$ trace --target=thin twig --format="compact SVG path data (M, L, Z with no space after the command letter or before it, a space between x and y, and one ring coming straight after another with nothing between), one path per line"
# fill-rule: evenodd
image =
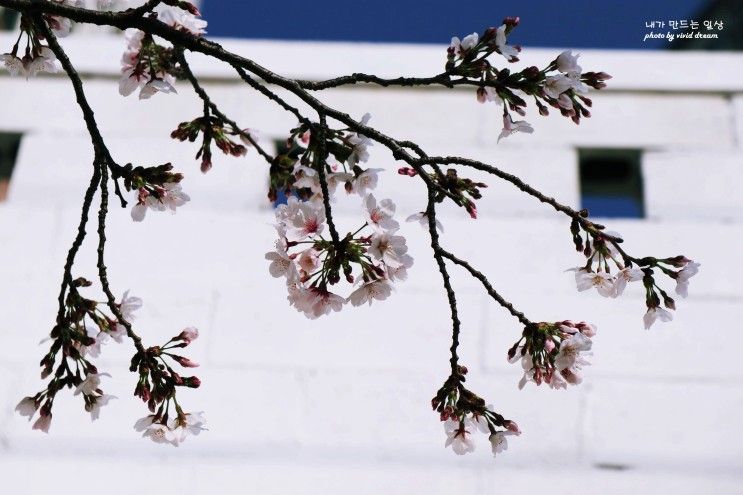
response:
M231 126L234 131L247 140L266 161L269 165L273 163L274 157L265 151L254 139L249 133L243 131L241 127L235 122L222 113L203 88L193 73L181 49L176 49L175 52L184 74L191 84L194 90L206 105L210 108L212 113Z

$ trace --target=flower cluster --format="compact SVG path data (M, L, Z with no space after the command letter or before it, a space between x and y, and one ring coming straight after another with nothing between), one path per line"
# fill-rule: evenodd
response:
M407 269L413 265L413 259L408 254L404 237L395 234L400 225L392 218L396 207L389 199L378 202L371 193L364 198L364 224L354 232L350 232L337 243L323 237L326 219L323 204L319 202L302 201L290 196L288 203L277 208L276 215L277 221L276 228L280 237L275 250L266 254L266 259L270 261L269 271L273 277L286 277L288 299L291 305L311 319L340 310L348 301L354 306L370 304L375 300L384 300L391 294L392 284L407 277ZM345 298L330 291L329 287L341 282L341 271L348 284L360 285Z
M595 288L598 293L604 297L615 298L621 295L630 282L642 281L646 295L646 303L647 311L644 316L645 329L650 328L657 319L667 322L672 320L673 315L669 310L675 310L675 300L657 284L655 277L656 269L676 282L675 293L684 298L688 295L689 279L698 273L700 264L681 255L667 258L657 258L653 257L635 258L626 253L621 246L623 240L617 232L605 232L603 226L590 222L582 223L573 219L571 230L576 250L583 252L587 259L586 265L570 269L575 272L576 289L583 291Z
M223 153L235 157L244 156L247 152L247 146L252 144L249 138L254 139L250 130L243 130L232 127L227 129L226 124L221 118L209 115L189 121L180 123L176 129L171 133L171 138L186 141L194 142L202 134L202 143L196 155L196 159L202 158L200 168L204 174L212 168L212 160L211 143L214 142ZM236 143L229 136L238 136L245 144Z
M477 209L474 200L482 198L481 188L488 188L487 184L480 182L476 182L468 178L461 178L455 169L449 169L444 173L427 173L430 180L440 186L435 192L434 198L437 203L442 203L448 196L458 206L463 207L473 219L477 219ZM398 170L398 174L413 177L418 174L416 170L408 167L403 167ZM422 221L422 217L415 218Z
M123 96L128 96L140 88L139 99L148 99L157 92L172 93L176 92L174 85L175 79L174 74L175 64L172 49L158 44L151 35L135 29L130 29L125 32L127 48L122 57L122 74L119 84L119 93Z
M291 131L284 150L277 154L270 168L269 200L275 201L279 191L283 191L286 196L295 195L303 200L322 201L319 173L310 166L314 150L311 144L312 132L307 124L303 124ZM327 184L332 195L338 185L342 184L346 192L363 197L377 185L380 168L364 168L359 165L369 159L369 147L373 144L369 138L346 129L336 130L328 128L325 145L328 152L337 162L328 165L326 173ZM367 112L359 122L365 126L371 117Z
M571 118L577 125L582 117L590 117L591 100L585 96L589 87L602 90L611 76L603 72L583 72L577 61L578 56L569 51L563 52L542 70L532 65L518 72L511 72L508 68L498 69L487 60L492 53L500 53L510 62L517 62L520 47L507 45L507 36L519 23L519 17L505 18L501 27L487 29L482 36L472 33L463 39L453 38L448 49L446 69L448 74L480 81L480 85L476 91L477 100L482 103L492 101L503 105L503 127L498 140L517 132L532 133L534 128L526 121L513 119L511 111L524 116L527 103L517 92L533 98L540 114L544 116L549 114L548 105L558 109L563 116Z
M99 373L97 367L88 359L100 356L101 345L112 339L120 343L126 335L126 329L120 321L104 312L102 303L83 297L80 292L81 288L93 285L83 277L72 281L65 302L64 312L51 332L50 339L52 343L49 350L40 363L42 380L52 376L45 389L32 396L23 398L16 408L19 413L31 420L38 410L39 415L32 428L47 432L51 424L53 404L57 393L64 388L74 388L74 396L82 395L85 409L91 416L92 421L98 419L102 407L115 397L104 393L100 387L100 379L104 376L111 376L106 373ZM141 299L128 295L127 291L119 304L120 314L127 320L134 317L134 313L141 305Z
M148 437L157 443L169 443L177 447L189 434L198 435L204 428L205 421L202 413L189 414L184 412L176 398L177 387L199 388L201 381L197 376L182 376L172 368L172 364L176 363L185 368L194 368L200 365L186 357L173 353L177 349L185 348L197 338L199 334L197 329L190 327L185 329L161 346L151 347L139 352L131 360L130 371L139 373L139 379L135 388L134 395L141 398L147 405L152 414L138 421L135 425L135 430L143 432L143 437Z
M21 32L16 42L8 53L0 54L0 61L12 76L22 76L26 78L33 77L42 72L54 73L59 70L58 62L55 54L50 48L42 43L43 38L40 33L37 33L33 24L24 14L21 19ZM26 42L23 56L19 57L19 53L21 42L24 38ZM48 19L51 27L52 22ZM69 20L65 19L69 23Z
M167 47L159 44L151 34L135 29L128 29L125 33L127 47L122 57L122 74L119 84L119 91L122 96L128 96L140 88L139 99L148 99L156 93L176 93L174 85L177 70L177 66L172 47ZM197 8L189 2L181 1L171 1L159 7L156 12L157 18L164 23L183 31L199 36L205 34L206 21L199 18L200 14Z
M139 222L143 220L148 209L159 211L170 210L173 214L178 207L182 206L191 199L182 189L180 183L183 178L182 174L170 172L173 168L171 163L151 167L133 167L130 163L124 167L122 173L127 191L137 191L137 202L132 208L131 213L132 219Z
M511 363L520 359L525 373L518 384L521 390L530 380L540 386L543 381L554 389L566 388L568 384L575 385L582 383L581 368L589 363L584 356L590 351L592 344L591 338L595 335L596 329L593 325L583 322L574 322L568 320L554 323L533 323L526 325L521 337L508 351L508 358Z
M467 372L466 368L458 365L457 372L450 376L431 402L433 410L438 412L444 425L446 436L445 447L451 447L456 454L461 455L475 451L475 444L472 440L472 433L479 432L488 435L492 452L494 456L506 450L508 445L507 436L518 435L522 432L514 421L508 420L494 411L492 405L486 405L484 400L464 387L463 383Z

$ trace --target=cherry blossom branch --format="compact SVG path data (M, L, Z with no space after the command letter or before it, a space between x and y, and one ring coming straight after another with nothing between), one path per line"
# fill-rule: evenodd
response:
M84 120L94 148L95 159L106 164L112 171L116 194L119 198L123 208L128 204L121 192L118 182L122 169L112 158L103 140L94 117L94 113L88 102L83 90L82 80L59 43L54 34L40 15L36 14L34 18L34 24L48 42L50 48L54 53L71 81L76 97L78 105L82 111Z
M105 164L101 164L101 179L100 183L101 201L98 216L98 234L99 240L97 250L97 266L102 289L107 299L107 306L120 324L123 325L129 338L133 341L135 347L139 353L144 353L145 349L142 343L142 339L135 333L130 322L124 316L110 288L105 261L106 227L106 219L108 211L108 204L109 196L107 183L108 181L108 171Z
M21 32L28 40L23 58L18 57L18 44L0 58L11 73L33 75L40 71L54 71L58 59L71 80L94 147L94 173L85 195L78 233L68 254L60 295L60 308L50 350L42 361L42 379L50 376L60 351L63 358L46 389L18 404L21 413L30 417L41 410L34 428L48 431L54 397L63 386L78 387L93 418L110 397L97 388L101 377L85 354L97 352L106 338L132 337L137 351L129 368L140 376L134 393L145 401L153 413L136 424L155 441L179 444L187 431L196 434L203 429L203 417L184 413L175 397L176 386L199 387L198 377L182 377L172 369L166 358L188 368L198 364L171 352L188 345L199 333L187 328L161 346L145 348L127 320L141 300L125 296L118 305L110 289L105 259L109 169L119 198L125 204L117 179L121 177L127 190L137 190L137 203L130 214L140 222L148 209L173 211L190 199L178 185L183 177L168 164L151 167L117 166L106 147L84 93L81 80L53 33L69 33L70 20L129 29L119 90L124 97L140 87L140 99L174 91L175 76L184 75L203 104L203 116L180 124L170 137L192 141L204 134L198 155L203 173L211 169L211 143L232 156L243 156L247 149L229 138L237 134L270 164L269 197L274 201L280 188L288 197L287 203L276 208L278 242L274 251L266 254L272 277L285 277L289 303L311 319L339 310L347 303L357 306L388 298L394 282L404 280L413 261L394 215L396 207L390 198L378 200L368 191L376 187L379 169L360 167L369 157L367 146L378 142L405 164L397 173L420 178L427 187L427 210L409 216L427 225L433 252L449 303L452 325L450 374L431 402L445 424L448 445L459 455L474 449L468 435L475 429L488 434L494 454L505 449L505 435L521 433L517 426L464 386L467 368L459 364L461 324L457 302L446 260L462 267L481 283L489 295L525 326L520 337L507 353L510 360L521 359L524 370L520 388L528 381L560 388L581 383L582 352L589 350L596 327L581 321L532 322L499 294L484 274L440 245L435 205L449 199L476 219L476 204L487 185L459 175L456 168L441 169L447 165L479 170L515 185L518 189L571 218L570 230L576 249L587 257L586 265L574 269L579 291L595 287L605 297L618 297L628 282L642 280L646 295L646 328L658 318L668 321L672 316L660 306L675 310L675 302L653 277L656 269L677 282L676 293L685 297L689 279L700 265L682 256L633 258L621 248L622 237L589 220L587 210L576 211L528 185L518 177L483 162L459 157L430 156L415 142L395 138L368 125L369 114L359 120L322 102L310 92L357 83L385 86L475 86L477 101L501 103L504 126L499 139L516 132L533 133L527 121L514 121L511 112L524 116L527 103L521 95L533 99L541 115L549 115L549 105L576 123L590 116L588 86L601 90L609 74L583 71L570 51L564 52L543 68L527 67L518 72L494 67L487 57L496 53L515 63L520 47L507 45L507 36L519 23L518 18L506 18L501 26L451 40L444 72L429 78L385 78L359 73L317 82L287 78L203 38L205 23L194 5L184 0L148 1L139 8L113 13L78 8L73 0L0 0L0 5L22 11ZM272 157L244 130L222 113L189 67L184 50L201 53L232 66L242 81L297 118L299 124L288 133L287 149ZM97 302L84 298L78 290L91 284L83 278L72 280L73 261L83 241L90 208L98 186L102 195L98 218L98 273L113 319L97 309ZM341 239L332 215L331 198L340 183L348 194L359 194L364 204L364 222ZM317 113L319 122L312 121L272 87L276 87ZM347 283L357 286L346 298L330 290L341 281L341 271ZM94 339L84 325L88 317L99 327ZM320 235L327 222L331 241ZM328 126L329 121L347 126L339 129Z
M483 274L466 261L459 258L450 252L440 247L437 250L441 256L448 259L454 263L461 266L469 272L472 276L480 281L490 296L523 324L528 325L532 323L523 313L515 309L513 305L502 297L493 287L485 275Z
M326 175L326 165L328 154L326 137L327 129L327 123L325 115L321 113L319 115L320 124L312 127L312 131L311 140L315 141L316 150L315 153L315 162L314 167L318 174L323 200L324 209L326 218L331 235L331 238L336 249L338 249L340 243L340 239L332 215L332 209L330 203L330 195Z
M274 158L261 147L249 132L245 132L237 123L229 118L223 113L219 109L200 84L198 80L194 75L181 48L176 48L175 53L185 77L191 84L194 90L208 108L223 121L230 125L234 131L242 138L248 141L269 164L273 163Z
M82 217L79 232L83 235L78 235L68 257L68 264L65 269L65 276L68 284L72 279L71 272L75 254L84 240L84 224L87 223L88 212L94 196L96 187L100 183L101 193L101 203L98 218L98 227L99 243L97 251L99 276L104 292L107 296L109 308L121 324L125 326L128 335L134 342L136 348L140 351L144 350L140 337L135 334L130 325L122 315L109 286L106 266L104 261L105 235L105 224L108 202L108 191L107 184L109 166L116 173L120 173L120 168L112 159L98 128L93 111L89 104L85 95L82 82L77 72L51 30L39 15L34 15L34 23L48 42L50 47L62 65L72 84L95 150L93 178L86 194ZM120 192L118 183L114 177L117 194L125 207L126 202ZM65 310L61 304L60 315ZM62 292L60 296L60 302L64 300Z
M428 227L432 250L440 272L450 308L452 324L452 343L450 348L451 356L450 360L452 375L458 375L458 356L457 351L459 344L459 339L461 323L459 319L456 297L455 293L451 285L451 280L442 254L436 222L435 192L432 186L427 187L428 199L426 213L428 220Z

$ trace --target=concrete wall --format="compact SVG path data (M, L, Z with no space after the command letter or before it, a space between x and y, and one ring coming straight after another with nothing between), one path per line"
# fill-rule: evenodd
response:
M179 95L144 102L118 97L114 77L122 39L92 39L69 38L64 45L87 77L86 89L114 158L135 163L173 162L188 175L184 185L193 201L175 215L150 215L143 224L132 224L127 210L111 212L108 255L111 281L119 294L129 288L146 301L137 325L147 342L156 342L190 324L201 328L203 337L191 347L204 386L183 398L190 409L207 411L211 430L174 450L139 439L130 425L146 411L131 395L133 376L126 371L130 348L108 345L98 367L113 374L106 391L118 396L93 426L71 396L59 399L50 436L35 432L11 410L20 397L38 389L39 342L50 329L64 256L72 239L92 153L67 81L53 76L27 82L0 75L0 129L25 131L8 202L0 206L0 252L4 259L0 297L3 344L0 351L0 471L4 485L39 492L59 489L59 477L82 471L90 483L116 493L146 489L190 493L290 493L486 493L513 488L524 492L593 493L597 485L605 493L743 493L743 450L739 428L743 404L736 321L743 299L743 268L736 262L743 233L738 185L743 179L743 56L733 54L585 52L581 64L614 74L610 91L594 96L594 117L577 127L565 119L529 117L537 132L495 143L501 125L497 107L478 105L469 91L344 89L321 94L326 102L357 116L371 110L374 124L394 136L417 140L432 154L461 154L497 164L570 205L579 204L576 147L642 147L648 220L608 222L634 254L687 255L704 264L674 322L642 330L642 292L635 286L619 301L576 292L566 269L582 262L571 246L567 222L507 184L489 181L476 223L455 209L443 208L444 244L483 270L512 302L536 320L583 319L598 324L593 360L582 386L561 392L534 388L518 391L519 367L507 364L504 354L521 330L467 275L453 268L463 319L462 361L471 369L470 385L525 430L495 462L482 441L476 454L459 458L443 448L445 435L428 402L446 375L449 332L446 302L424 233L416 223L402 226L417 265L389 301L311 322L288 308L282 283L269 276L262 255L273 245L272 213L265 201L266 166L253 153L243 160L216 157L214 169L203 177L192 158L194 147L167 138L177 123L197 116L200 106L187 86L178 85ZM225 45L290 75L318 78L359 70L389 74L431 74L441 69L444 51L439 47L238 42L225 40ZM281 137L295 122L247 89L234 84L228 71L194 56L197 73L207 75L213 99L243 125L261 129L265 142ZM417 182L397 175L390 155L377 145L369 164L386 168L378 196L394 197L401 217L423 209L423 190ZM338 201L338 224L351 227L358 220L358 201ZM82 250L76 274L94 276L93 245ZM527 51L526 64L548 62L554 51Z

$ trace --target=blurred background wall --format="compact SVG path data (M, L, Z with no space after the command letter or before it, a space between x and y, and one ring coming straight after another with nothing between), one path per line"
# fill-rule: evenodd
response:
M534 320L584 319L599 326L584 384L566 391L517 387L521 367L506 363L506 351L522 330L467 275L453 268L463 319L462 362L469 367L471 387L520 425L525 434L510 441L509 451L494 461L483 438L474 454L461 458L444 449L445 434L428 402L447 375L450 331L444 293L424 233L416 223L401 227L417 264L389 301L310 321L288 307L281 281L271 278L262 255L273 246L272 209L266 198L267 169L254 152L239 160L216 155L213 171L202 177L193 158L195 147L168 138L177 123L197 117L201 106L188 85L178 84L178 95L158 95L148 101L119 97L116 82L124 39L118 34L85 27L62 43L84 78L86 90L112 154L122 163L157 164L170 161L187 175L183 186L193 199L174 216L155 214L135 225L126 210L111 211L108 256L111 283L118 294L128 289L146 301L136 325L147 342L156 343L193 324L203 335L191 348L204 386L183 398L188 410L206 410L211 430L175 449L140 440L131 425L147 411L131 394L134 377L126 370L132 349L109 343L98 366L113 375L105 391L118 396L92 425L78 400L60 398L49 437L34 431L12 411L18 400L41 387L36 364L44 349L37 344L51 329L64 257L73 237L93 153L68 81L61 74L25 81L0 72L0 197L0 254L3 258L0 308L0 476L4 487L34 493L79 491L78 482L115 494L144 490L186 493L497 493L515 488L524 493L743 493L743 444L740 432L743 392L737 321L742 303L740 244L743 239L743 56L731 39L740 34L724 2L666 2L665 10L619 2L581 14L583 37L552 44L529 36L528 24L549 28L557 20L545 9L499 11L466 23L455 12L430 27L443 33L434 41L412 36L423 29L329 41L296 41L302 6L286 7L286 25L276 22L275 36L249 36L230 26L233 18L261 19L239 2L206 2L204 12L221 44L285 75L317 80L356 71L385 75L433 75L443 68L447 38L498 24L505 14L523 16L523 65L546 65L563 48L581 47L583 69L604 70L614 76L605 92L593 93L593 116L577 127L564 117L527 115L536 132L496 142L502 123L498 107L478 104L471 90L347 88L320 93L322 100L359 118L369 110L375 127L398 138L415 140L431 153L469 156L497 165L573 207L585 207L625 237L628 251L642 255L687 255L703 264L673 322L642 329L643 291L634 286L618 301L576 291L568 269L583 262L573 249L566 219L507 185L472 173L489 184L475 222L457 209L442 207L443 244L484 271L502 293ZM263 146L275 147L296 122L236 80L228 69L193 54L193 66L218 104L243 126L259 129ZM724 20L718 46L638 45L633 21L605 48L599 42L617 10L645 20ZM400 176L391 155L376 145L367 165L385 168L376 197L394 198L401 218L424 208L424 190L416 181ZM337 204L339 225L354 228L361 214L358 199L342 197ZM94 250L91 239L83 249L75 275L94 277ZM368 32L377 9L355 8L359 31ZM315 40L332 38L332 24L306 36ZM16 39L12 30L0 34L0 47L10 47Z

